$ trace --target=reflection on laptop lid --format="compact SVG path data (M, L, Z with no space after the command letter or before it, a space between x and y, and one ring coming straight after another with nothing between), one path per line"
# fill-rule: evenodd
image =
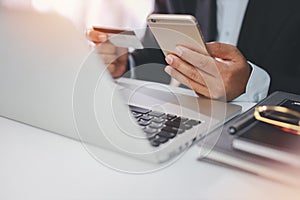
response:
M221 125L225 119L231 118L240 111L240 107L206 99L177 93L176 88L150 83L139 85L130 84L131 80L121 80L121 96L119 87L112 79L98 55L90 51L84 35L74 28L69 21L54 14L40 14L30 11L13 11L1 10L0 15L1 34L0 39L2 45L0 49L0 90L1 94L0 105L0 115L18 121L56 133L82 141L87 150L97 159L113 165L117 161L110 161L100 153L99 146L124 154L153 162L161 162L169 160L198 139L202 138L211 130ZM127 103L131 103L131 112L128 108ZM124 165L114 167L119 169Z

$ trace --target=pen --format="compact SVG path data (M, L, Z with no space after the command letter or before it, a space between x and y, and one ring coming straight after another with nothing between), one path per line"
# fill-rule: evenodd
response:
M239 131L251 124L251 123L255 121L255 119L253 115L250 114L240 119L234 124L230 126L228 130L229 134L234 135L232 134L236 134Z

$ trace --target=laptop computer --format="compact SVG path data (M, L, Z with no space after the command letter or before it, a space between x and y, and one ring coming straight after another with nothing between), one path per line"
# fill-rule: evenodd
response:
M0 52L0 116L4 117L81 141L86 144L111 150L130 156L156 163L164 162L177 155L196 141L202 138L211 131L239 113L242 107L236 105L215 101L178 91L187 91L183 89L173 88L166 85L148 82L140 82L127 79L113 80L98 55L89 49L85 36L74 27L71 22L54 14L42 14L31 11L11 10L0 9L0 25L1 29L0 38L1 43Z

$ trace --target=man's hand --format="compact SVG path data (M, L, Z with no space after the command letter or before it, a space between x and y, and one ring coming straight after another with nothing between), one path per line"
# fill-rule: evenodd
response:
M215 42L207 43L207 49L210 55L205 52L201 52L198 50L180 46L176 46L176 54L169 54L166 58L166 62L170 65L165 68L165 70L168 74L180 82L186 85L198 93L209 98L217 99L226 98L227 101L231 101L245 92L247 83L251 73L251 68L244 57L238 49L231 45Z
M125 48L117 47L108 41L108 35L105 33L99 32L92 29L91 29L87 31L87 35L88 39L97 45L97 50L106 65L112 76L112 77L117 78L121 76L125 73L127 68L128 54L128 50Z

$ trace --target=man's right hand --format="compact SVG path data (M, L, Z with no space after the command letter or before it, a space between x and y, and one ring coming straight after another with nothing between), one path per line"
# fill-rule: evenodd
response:
M126 72L128 59L128 50L127 48L117 47L108 41L108 35L105 33L99 32L95 30L91 29L90 28L87 32L87 36L90 41L97 45L97 50L101 57L103 61L106 65L112 76L112 77L116 78L120 77Z

